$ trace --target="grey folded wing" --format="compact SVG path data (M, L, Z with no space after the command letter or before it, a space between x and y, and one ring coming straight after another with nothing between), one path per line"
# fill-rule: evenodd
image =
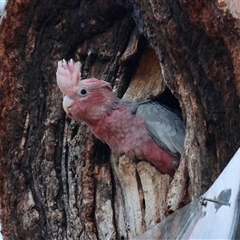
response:
M173 155L179 158L183 152L184 148L185 130L184 124L180 117L175 113L163 106L156 102L150 101L146 101L138 104L134 112L144 118L148 130L150 134L155 141L158 145L166 150Z

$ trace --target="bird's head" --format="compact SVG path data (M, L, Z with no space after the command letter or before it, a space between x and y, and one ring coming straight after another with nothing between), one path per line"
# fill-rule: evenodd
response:
M105 116L111 111L111 107L117 100L117 98L113 92L111 87L109 83L105 81L94 78L87 79L81 80L80 68L81 66L79 62L75 63L71 60L68 63L64 60L58 62L58 67L56 75L57 77L57 83L64 97L63 100L63 107L68 116L72 118L77 121L82 121L88 124L92 123L96 120L98 120Z

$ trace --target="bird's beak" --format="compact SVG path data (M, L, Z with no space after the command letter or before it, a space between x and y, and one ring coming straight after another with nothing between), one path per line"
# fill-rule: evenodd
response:
M63 107L65 112L69 115L71 115L70 109L74 102L75 101L67 96L64 96L63 101Z

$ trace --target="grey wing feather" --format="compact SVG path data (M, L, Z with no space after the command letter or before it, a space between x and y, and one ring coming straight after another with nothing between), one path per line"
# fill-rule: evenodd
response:
M148 130L150 134L157 144L178 158L182 154L184 149L185 129L183 122L177 114L162 106L159 103L151 101L147 101L137 104L135 113L140 116L144 118Z

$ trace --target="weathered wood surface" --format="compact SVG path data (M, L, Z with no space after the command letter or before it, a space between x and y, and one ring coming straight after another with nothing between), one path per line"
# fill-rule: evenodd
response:
M1 200L3 233L6 239L129 239L138 235L151 228L169 213L204 192L211 185L238 147L240 142L239 109L240 83L239 60L239 17L240 7L238 1L179 0L151 1L140 0L118 1L49 1L9 0L0 27L0 62L1 154ZM83 63L82 72L84 77L93 76L110 82L119 97L135 100L145 99L150 97L168 104L173 107L179 108L178 104L170 92L178 98L187 132L185 143L185 149L180 166L173 180L169 177L161 174L147 162L137 162L123 157L119 159L112 155L108 147L94 138L87 127L70 120L65 116L61 105L62 97L56 85L55 75L57 62L61 58L79 60Z

